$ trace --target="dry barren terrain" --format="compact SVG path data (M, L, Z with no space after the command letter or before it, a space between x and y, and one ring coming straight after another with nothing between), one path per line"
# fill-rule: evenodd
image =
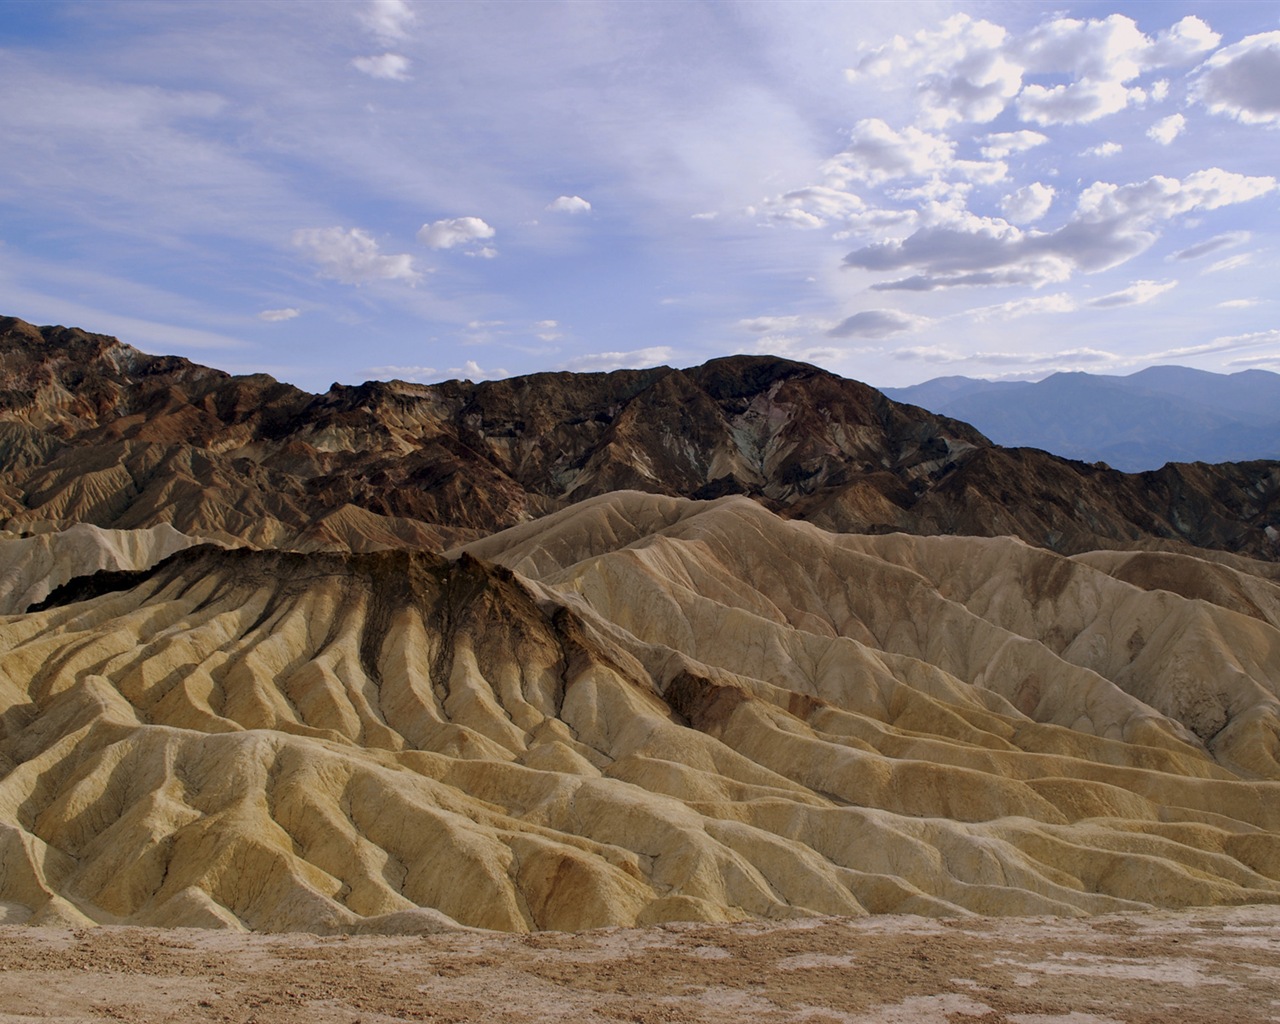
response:
M1280 912L1273 907L1099 916L1085 920L885 917L723 925L672 924L656 928L524 935L465 932L430 937L249 935L187 930L2 928L0 932L0 1023L113 1021L140 1024L184 1021L247 1024L388 1024L403 1021L591 1024L685 1022L803 1024L1233 1024L1280 1020Z

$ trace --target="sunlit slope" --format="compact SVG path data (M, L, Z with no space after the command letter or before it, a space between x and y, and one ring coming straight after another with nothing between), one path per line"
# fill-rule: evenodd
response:
M59 532L47 532L25 537L0 535L0 615L20 613L45 598L60 585L78 577L102 570L113 571L146 569L177 551L206 540L181 533L165 522L148 529L134 530L105 530L89 524L77 524Z
M317 930L430 929L460 924L516 930L820 913L1088 913L1134 907L1280 901L1280 774L1277 735L1280 635L1273 618L1276 584L1236 566L1256 610L1132 584L1113 560L1067 559L1013 540L844 536L781 520L745 498L700 503L621 491L478 542L452 559L393 552L353 555L204 550L180 553L129 589L3 622L0 632L0 898L11 920L98 921Z

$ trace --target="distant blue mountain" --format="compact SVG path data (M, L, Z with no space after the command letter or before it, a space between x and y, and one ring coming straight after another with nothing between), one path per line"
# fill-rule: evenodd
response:
M891 398L970 423L1002 446L1039 448L1058 455L1090 462L1102 461L1128 472L1156 469L1168 462L1228 462L1280 458L1280 374L1255 369L1228 375L1175 366L1155 366L1127 376L1107 376L1079 372L1055 374L1039 382L993 382L958 376L939 377L912 387L880 389Z

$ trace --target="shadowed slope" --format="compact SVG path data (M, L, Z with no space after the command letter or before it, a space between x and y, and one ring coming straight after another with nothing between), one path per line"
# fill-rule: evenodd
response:
M1276 628L1263 616L1133 586L1087 565L1010 541L837 536L778 518L743 498L701 503L621 492L481 541L452 560L424 554L308 555L204 549L176 554L132 589L6 621L0 633L0 887L10 918L347 930L433 930L457 923L514 930L874 911L1052 913L1280 900L1280 770L1276 769ZM1174 666L1184 674L1168 692L1150 684Z

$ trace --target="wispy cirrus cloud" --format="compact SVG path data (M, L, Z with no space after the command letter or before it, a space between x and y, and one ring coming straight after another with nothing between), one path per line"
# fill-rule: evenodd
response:
M1176 280L1161 282L1150 280L1139 280L1125 288L1089 301L1086 305L1095 308L1114 308L1145 304L1176 288L1178 283Z
M296 318L300 315L300 310L290 307L289 308L269 309L263 310L257 314L258 319L271 323L287 321Z

